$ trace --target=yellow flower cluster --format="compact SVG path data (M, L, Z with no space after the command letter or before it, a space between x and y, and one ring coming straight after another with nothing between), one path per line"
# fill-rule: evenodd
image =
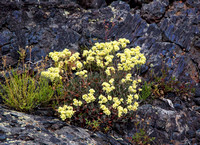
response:
M99 104L107 103L107 102L112 100L112 96L109 95L106 97L101 94L99 97Z
M82 101L78 101L77 99L73 99L73 105L77 106L81 106L82 105Z
M106 59L105 66L108 66L112 61L114 57L113 55L109 55L105 56L105 61Z
M132 78L131 80L132 74L130 73L128 73L125 78L126 79L123 79L122 78L121 83L132 82Z
M115 68L113 67L107 67L107 70L106 68L105 73L109 76L111 76L111 72L114 73L115 73Z
M84 64L91 64L92 62L96 63L98 67L104 68L111 64L113 60L114 56L113 54L117 51L121 50L120 49L120 45L123 49L124 48L128 45L126 44L131 42L130 41L124 38L120 38L118 41L114 41L103 43L95 43L95 44L92 48L92 49L88 51L89 50L84 50L83 53L83 57L86 57L86 62L85 60Z
M71 51L70 51L67 49L66 49L61 52L51 52L49 53L49 57L51 57L53 61L57 62L61 59L66 59L66 58L71 56Z
M130 49L126 48L124 51L124 53L117 53L116 56L120 58L120 62L122 63L118 63L118 70L130 71L132 69L137 65L140 65L145 64L146 60L146 58L143 53L142 55L140 52L140 48L141 49L138 45L136 48L132 48Z
M141 79L136 80L132 81L132 85L130 87L129 85L128 91L131 93L136 93L137 92L136 87L137 89L137 83L140 83L141 81Z
M99 97L99 104L107 103L108 102L108 98L104 96L101 94Z
M133 100L133 96L134 95L130 94L126 97L128 97L127 102L127 104L132 104ZM139 98L138 94L135 94L134 97L137 101Z
M87 103L90 103L95 101L96 99L94 96L95 90L94 89L90 89L88 94L84 94L82 97Z
M57 78L62 79L62 78L59 73L60 73L60 69L58 68L51 67L49 68L47 69L49 70L41 72L41 76L44 77L49 78L52 82Z
M87 70L83 70L83 71L76 72L75 74L81 77L82 78L86 78L87 76Z
M136 111L139 105L138 102L134 102L134 104L132 105L128 105L128 107L127 107L129 111Z
M77 52L73 54L72 54L68 61L70 62L74 62L79 60L80 59L79 55L81 54Z
M109 83L105 82L102 83L103 89L107 94L114 90L115 88L113 84L114 80L113 78L109 80Z
M80 61L78 61L76 62L76 66L80 71L82 69L83 65Z
M117 108L118 112L118 117L121 117L122 115L122 113L127 114L128 111L127 108L123 108L122 106L118 106Z
M73 107L71 106L64 105L63 107L59 107L58 110L59 114L60 112L60 117L63 121L67 118L71 118L75 112L74 110L73 112Z
M49 57L55 62L55 66L57 66L53 69L58 69L60 70L59 73L53 73L49 71L43 72L42 71L42 75L46 77L51 79L52 81L57 77L61 78L59 74L61 72L65 72L69 70L76 70L77 68L77 75L79 75L81 77L87 77L86 73L88 72L86 70L82 71L83 65L81 61L79 61L80 59L80 53L77 52L72 54L68 49L66 49L61 52L51 52L49 53Z
M114 104L111 106L115 109L120 105L123 100L120 101L118 97L114 97L113 100Z
M111 113L109 109L104 105L101 104L100 109L104 110L103 111L103 113L107 114L105 115L110 115Z
M129 96L128 94L127 104L132 104L133 99L133 95L131 93Z
M139 97L137 93L137 90L141 91L141 89L137 89L137 85L141 82L141 79L133 80L133 75L129 72L136 66L140 65L145 64L146 60L144 54L140 53L141 48L138 46L134 48L129 48L131 49L126 48L128 43L130 43L128 39L122 38L118 39L120 40L103 43L97 43L89 50L84 50L82 55L85 59L82 64L80 60L80 54L76 53L72 54L69 50L65 49L64 51L60 52L53 52L48 55L55 61L57 69L57 75L63 71L76 70L75 74L82 78L86 78L88 73L85 69L85 66L89 64L91 66L95 65L101 69L99 73L105 75L106 81L102 83L102 89L104 93L99 95L97 102L99 103L101 109L105 115L111 115L110 109L115 109L118 113L118 117L122 117L123 114L127 114L130 111L136 111L139 105L137 101ZM73 99L73 106L82 106L83 103L91 103L97 100L94 95L95 90L90 88L89 93L82 95L82 101L76 100L78 99ZM73 107L64 105L64 107L59 107L58 111L61 113L62 120L69 118L74 114ZM119 94L112 91L115 90L120 91L114 87L114 80L116 84L121 82L126 88L121 91L128 89L127 94L117 97L114 96ZM121 73L123 70L127 75L123 78L118 79L110 78L116 76L116 73ZM55 78L51 77L52 81Z

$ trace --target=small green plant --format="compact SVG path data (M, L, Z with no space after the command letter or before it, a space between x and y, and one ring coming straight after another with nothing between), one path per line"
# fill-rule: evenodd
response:
M142 121L137 121L134 123L136 132L134 134L132 137L127 137L127 138L131 143L139 145L148 145L153 142L154 139L155 141L155 137L150 137L147 133L144 126L142 127L141 128L141 124L144 124L144 119L140 120Z
M51 99L54 93L54 92L53 88L49 85L47 79L45 78L40 77L36 76L32 77L29 73L30 67L30 63L27 69L27 65L24 62L25 56L26 58L26 53L25 49L20 49L19 52L20 58L19 63L21 60L22 64L22 69L21 71L18 67L16 70L11 69L11 67L7 68L6 65L6 58L3 59L4 71L2 72L4 76L5 80L5 82L4 83L0 83L0 89L1 87L0 94L5 104L17 110L22 111L30 111L34 109L36 107L40 105L48 103ZM30 46L30 52L32 48Z
M152 94L152 83L147 83L146 80L143 86L142 85L142 90L140 94L140 99L144 101Z
M5 104L20 111L30 111L39 105L43 104L41 103L46 103L51 100L52 96L53 96L54 92L51 86L49 86L47 81L41 78L37 81L33 78L26 74L27 73L19 74L15 73L17 72L11 71L13 73L9 73L9 77L6 77L5 75L5 84L0 84L2 88L1 92L0 90L0 95L1 95L3 99Z
M86 120L86 124L88 128L93 129L91 130L96 131L100 129L100 124L102 123L98 120L88 121L90 120L84 119Z
M174 77L171 77L167 79L169 80L165 79L168 77L167 74L167 73L169 69L167 68L162 67L161 72L161 76L158 77L153 71L151 71L150 78L152 78L148 81L151 82L151 86L153 95L157 98L162 97L168 93L171 92L175 93L177 95L185 96L189 96L193 94L194 92L194 87L193 89L194 84L188 84L182 83L179 81Z
M154 140L155 140L155 137L152 137L152 138L148 136L144 129L139 129L139 132L135 133L132 138L132 142L137 144L138 145L146 145L150 143Z

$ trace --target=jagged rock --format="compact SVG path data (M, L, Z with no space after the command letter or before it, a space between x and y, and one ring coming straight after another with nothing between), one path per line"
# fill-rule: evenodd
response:
M169 53L164 54L166 65L171 67L172 63L174 64L173 72L170 73L182 80L186 81L191 80L198 83L199 78L198 69L200 68L199 59L198 43L197 38L199 35L199 29L197 25L199 17L198 16L198 12L193 8L188 7L183 3L174 2L170 9L163 10L155 20L161 19L159 24L153 23L149 25L145 20L141 18L139 9L132 14L130 7L127 3L120 1L114 1L110 7L106 7L85 11L72 2L66 0L66 1L59 2L55 0L50 2L25 2L19 1L14 8L14 3L10 3L0 2L5 6L2 10L2 14L7 13L7 18L2 17L0 23L8 29L0 32L4 34L7 30L10 35L2 35L1 44L2 42L2 55L6 55L8 53L15 57L19 47L25 48L25 46L33 45L32 54L32 62L37 62L51 51L59 51L68 48L73 49L72 44L90 47L92 42L113 40L119 38L124 37L130 40L133 46L140 45L146 54L148 62L159 68L158 62L151 60L156 60L160 59L159 53L164 53L169 51ZM169 4L168 0L166 0L161 2L156 0L148 4L144 4L141 9L141 14L148 8L148 12L153 14L158 12L147 7L155 6L159 10L165 9ZM172 49L166 50L164 47L167 40L169 46L177 48L177 56L173 55ZM30 11L20 11L20 6L22 6L26 3L26 8ZM190 52L181 57L185 50L190 51ZM162 47L162 50L157 51L157 47ZM109 25L108 30L106 30L105 25ZM9 45L7 45L5 40L9 40ZM29 55L27 55L26 60L30 60ZM36 4L36 7L30 7L31 5ZM184 14L189 13L189 18ZM175 56L174 62L171 57ZM27 50L27 54L30 54L29 50ZM195 41L192 37L196 37ZM166 16L162 18L163 14ZM175 64L176 60L179 62Z
M82 7L87 8L85 9L92 8L96 9L99 8L107 6L106 5L106 1L104 0L77 0L77 1Z
M170 140L174 140L184 144L187 139L186 136L189 136L189 138L195 138L196 136L195 129L194 131L195 126L199 124L200 125L199 119L200 119L199 115L195 112L192 113L180 111L178 112L172 109L170 110L163 109L159 107L150 105L144 105L139 107L138 112L137 110L140 120L143 118L147 122L146 126L150 136L156 136L156 143L161 144L170 143ZM132 130L127 133L135 132L134 131L134 127ZM197 140L193 141L197 143L199 141ZM190 124L187 123L190 122Z
M193 7L198 8L196 9L200 9L200 1L198 0L187 0L186 3Z
M129 142L121 140L119 141L108 135L103 134L99 132L95 133L79 127L72 126L58 119L53 117L49 117L33 115L29 115L27 114L14 111L5 109L0 106L0 141L4 144L24 144L22 143L29 144L72 144L70 145L89 144L104 145L113 144L118 145L122 144L126 145L130 144Z
M195 93L194 97L200 97L200 84L198 84L195 88Z
M179 81L184 82L195 83L199 83L200 73L200 51L199 47L200 33L200 21L199 0L174 1L160 0L137 0L115 1L108 6L104 6L105 0L92 0L98 2L98 6L93 3L87 6L96 9L85 10L78 4L78 0L48 0L21 0L15 1L5 0L0 2L0 57L7 56L9 65L15 66L19 57L18 51L20 47L24 48L32 45L31 60L29 54L29 49L25 50L27 54L26 61L38 62L51 51L60 51L66 48L77 51L84 46L89 48L96 42L103 42L118 39L122 37L129 39L131 43L130 47L140 46L147 59L147 65L143 65L143 74L148 80L148 73L153 69L157 75L161 75L160 69L164 66L169 67L168 78L175 76ZM174 109L169 110L169 105L160 101L155 102L155 109L151 105L143 106L138 110L141 117L144 112L154 119L150 121L149 132L152 136L156 136L158 143L169 143L172 138L181 141L187 138L191 143L196 142L195 135L199 140L199 118L197 112L193 111L192 104L186 101L180 100L174 103ZM69 140L69 138L75 138L77 145L81 138L85 141L88 136L91 143L101 141L105 135L99 133L95 135L79 128L84 135L81 137L77 137L80 132L70 132L73 127L67 125L63 125L61 121L52 118L35 116L39 121L41 128L37 127L30 123L26 127L21 127L18 119L12 116L23 116L17 113L13 113L1 116L5 122L9 122L8 128L6 125L0 126L0 140L10 143L6 138L17 136L10 141L19 142L25 139L27 144L32 144L34 139L40 145L40 140L47 143L58 144ZM112 144L123 144L108 137L105 142L109 139ZM116 129L119 131L126 128L116 125ZM33 133L38 134L41 133L37 140ZM53 120L53 124L49 123L44 123L44 119L50 122ZM195 97L199 98L198 88ZM137 8L128 4L135 3ZM195 106L194 110L199 111L199 108ZM36 122L33 115L31 121ZM51 126L50 130L43 126ZM62 137L63 133L66 137L65 141ZM60 133L60 138L54 135ZM168 97L172 100L175 96ZM48 137L44 136L48 133Z
M168 0L164 1L154 1L148 4L143 5L143 6L141 10L141 15L148 23L159 22L162 17L164 16L166 9L166 8L169 4Z
M200 105L200 98L195 98L194 101L199 107Z
M200 129L196 131L196 135L199 142L200 141Z

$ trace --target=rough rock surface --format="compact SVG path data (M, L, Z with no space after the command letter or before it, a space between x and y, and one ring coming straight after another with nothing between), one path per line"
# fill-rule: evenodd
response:
M94 133L85 129L69 125L68 124L64 122L59 120L58 118L42 116L33 115L29 115L27 114L14 111L5 109L0 106L0 144L29 144L33 145L40 144L47 144L80 145L86 145L91 144L102 145L106 145L110 144L114 145L118 145L122 144L126 145L130 144L130 143L121 139L118 140L110 136L99 133L101 132Z
M125 37L131 41L131 46L140 45L147 56L147 64L151 64L156 68L160 68L161 61L156 61L161 59L160 53L164 56L163 60L166 66L170 67L171 71L169 75L176 76L179 80L187 82L199 83L199 71L200 67L199 52L200 31L199 24L199 11L198 2L192 2L188 0L184 3L176 2L171 3L167 0L161 1L153 1L142 5L141 9L131 9L127 3L120 1L115 1L108 7L104 7L97 9L91 9L85 10L73 1L65 0L61 2L56 0L47 2L43 1L28 1L10 2L6 1L1 2L0 37L0 43L1 51L0 56L7 56L11 58L10 63L11 65L15 65L19 56L17 51L21 48L25 48L25 46L33 46L31 54L32 54L31 61L28 54L25 60L29 60L34 63L40 60L44 57L51 51L57 51L62 50L65 48L73 49L77 51L82 47L89 47L97 41L113 40L118 38ZM105 25L108 25L108 30L106 30ZM26 54L30 53L28 49Z
M200 126L200 117L198 112L194 111L188 111L177 106L177 105L172 108L164 108L158 105L154 106L147 104L149 105L144 105L140 107L139 106L138 113L142 118L147 118L145 119L144 119L148 125L148 131L146 132L149 132L150 136L156 136L156 141L154 141L158 144L173 143L173 144L177 143L181 144L198 143L199 141L198 134L196 134L196 131L199 130ZM131 130L132 131L135 129Z
M147 62L142 71L144 76L148 76L148 72L152 69L160 76L160 70L163 65L169 68L168 76L175 76L180 82L187 82L196 85L195 99L186 100L169 98L174 105L174 108L162 108L163 102L156 100L154 109L151 105L142 106L139 112L140 116L145 117L141 114L147 109L146 114L156 117L150 123L149 130L149 134L153 136L159 137L159 142L168 143L173 139L176 143L187 140L190 144L200 142L199 114L200 110L200 45L200 0L194 0L177 1L169 0L126 0L122 1L96 0L87 0L88 4L82 5L79 0L39 0L18 0L14 1L8 0L0 1L0 57L7 57L7 64L15 66L19 57L18 50L27 46L32 46L31 57L27 54L26 61L31 61L33 64L39 61L50 52L55 50L60 51L66 48L77 51L84 47L89 47L96 42L103 42L124 37L131 41L131 48L139 45L147 58ZM26 129L36 133L37 130L19 126L17 120L12 118L20 116L17 112L4 115L5 110L0 107L1 121L5 122L14 119L13 125L19 130L12 129L12 125L1 124L0 139L3 142L9 142L8 137L15 138L16 142L27 139L30 143L34 143L33 139L35 136L29 133ZM64 124L61 128L52 130L46 129L40 133L44 136L49 133L53 141L65 142L62 137L55 137L56 135L63 134L62 130L74 130L69 126ZM80 132L77 132L74 142L77 144L79 139L83 139L86 143L87 141L94 142L98 140L89 137L93 133L89 133L79 128L85 137L78 137ZM46 119L50 122L55 119L45 118L37 116L35 118ZM41 121L41 127L45 129L45 123ZM163 111L168 113L164 115L166 119L162 119ZM34 122L34 115L30 120ZM106 7L105 3L112 4ZM57 120L59 124L63 124L61 121ZM99 136L100 141L104 140ZM29 48L26 53L29 54ZM17 134L19 131L22 135ZM53 124L57 124L55 120ZM11 135L8 134L11 130Z

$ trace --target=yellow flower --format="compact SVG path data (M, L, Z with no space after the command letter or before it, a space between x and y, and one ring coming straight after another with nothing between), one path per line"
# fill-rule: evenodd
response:
M103 97L105 96L101 95L99 97L100 100L104 98Z
M135 93L134 97L137 101L139 98L140 97L136 94Z
M70 61L72 62L76 60L76 57L73 55L72 55L69 60Z
M124 114L127 114L128 111L127 108L124 108L123 111Z
M111 113L107 108L105 111L104 109L104 113L109 116Z
M113 77L112 79L109 80L109 83L112 85L114 81Z
M103 97L102 99L102 103L106 103L108 101L106 97Z
M112 96L108 95L107 99L108 97L108 100L112 101L110 100L112 100Z
M77 100L78 99L73 99L73 104L76 106L81 106L82 104L82 102Z
M76 67L72 67L72 70L76 70Z
M64 120L67 118L71 118L75 112L74 110L73 112L73 107L71 106L64 105L63 107L59 107L58 110L58 111L60 114L61 119Z
M111 74L109 69L106 69L105 72L109 77Z
M122 78L121 83L125 83L126 81L127 80L123 79Z
M94 89L90 89L89 92L93 94L94 94L95 90Z
M118 104L115 103L111 106L115 109L116 109L118 105Z
M105 105L101 105L100 108L101 109L103 110L107 108L106 107Z
M137 101L136 103L135 101L134 106L138 107L139 105Z
M132 99L127 98L129 99L127 99L127 104L132 104Z
M77 61L76 65L78 69L81 69L83 66L83 64L79 61Z

